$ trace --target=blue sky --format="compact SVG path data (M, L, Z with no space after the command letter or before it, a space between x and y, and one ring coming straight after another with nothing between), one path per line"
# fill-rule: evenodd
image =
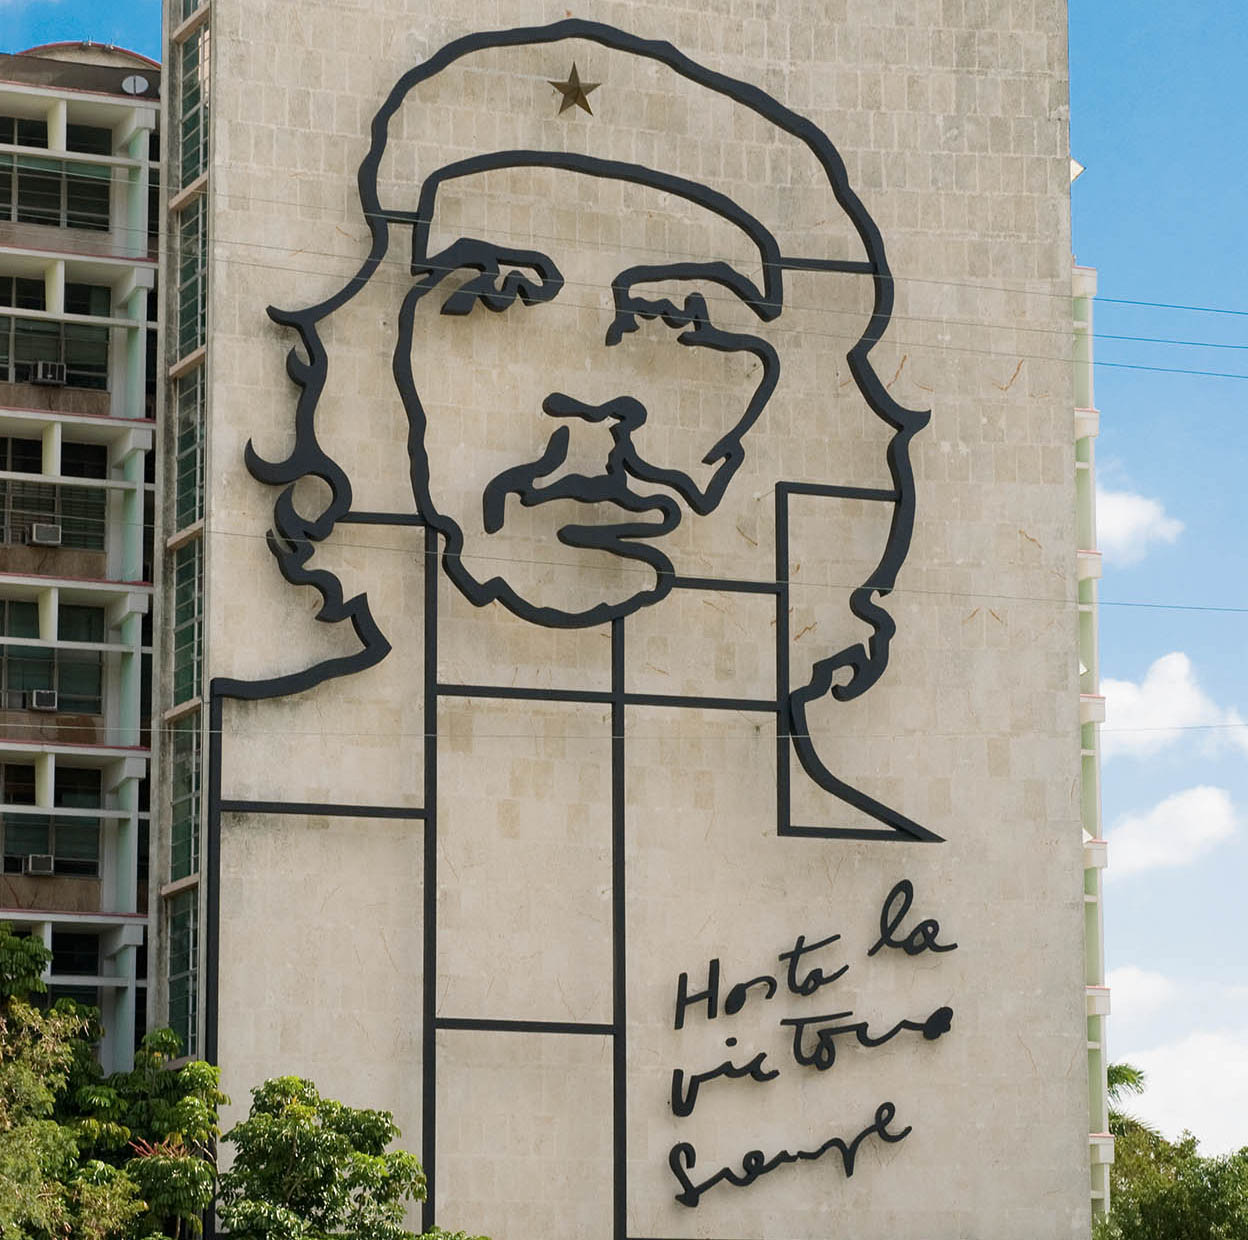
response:
M1102 600L1244 609L1240 613L1105 605L1101 612L1101 669L1107 700L1102 812L1111 843L1105 919L1112 999L1110 1055L1136 1062L1150 1073L1150 1089L1134 1108L1170 1133L1190 1126L1209 1152L1248 1145L1248 962L1242 946L1248 866L1248 732L1237 712L1248 714L1248 565L1243 534L1248 506L1242 471L1248 459L1248 381L1119 369L1108 362L1248 375L1248 292L1235 274L1248 271L1244 216L1248 195L1248 115L1241 106L1248 34L1241 7L1222 0L1189 0L1183 5L1117 5L1098 0L1071 0L1072 152L1088 169L1073 187L1074 245L1079 261L1099 269L1096 332L1236 346L1217 348L1096 340L1096 395L1102 423L1097 449L1101 502ZM1116 304L1109 299L1241 310L1238 316Z
M1135 1109L1172 1133L1189 1126L1211 1151L1248 1145L1248 955L1242 950L1248 847L1248 717L1248 565L1242 531L1248 517L1243 467L1248 460L1248 380L1120 368L1109 363L1248 375L1248 293L1234 277L1247 272L1248 112L1243 107L1243 66L1248 63L1248 22L1229 0L1188 0L1182 5L1120 5L1098 0L1071 0L1072 152L1088 169L1073 188L1075 250L1079 261L1099 269L1097 403L1102 412L1098 457L1105 573L1102 585L1101 650L1108 705L1102 806L1112 849L1106 908L1107 957L1114 989L1111 1054L1145 1066L1152 1084ZM0 0L0 39L8 50L47 41L88 38L159 56L159 0ZM1240 310L1236 316L1117 303L1152 302ZM1153 338L1145 343L1106 339L1114 335ZM1162 343L1158 340L1202 341L1202 347Z

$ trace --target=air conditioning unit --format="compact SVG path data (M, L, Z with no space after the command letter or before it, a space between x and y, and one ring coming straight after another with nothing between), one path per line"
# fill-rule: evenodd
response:
M27 691L26 697L27 709L38 711L55 712L58 708L58 692L53 689L37 689Z
M24 858L23 873L29 876L51 876L54 872L54 857L50 854L29 854Z
M56 523L36 522L30 526L29 543L33 545L44 546L60 546L62 542L62 526Z
M32 381L36 384L54 386L64 386L66 382L66 366L64 362L54 361L36 361Z

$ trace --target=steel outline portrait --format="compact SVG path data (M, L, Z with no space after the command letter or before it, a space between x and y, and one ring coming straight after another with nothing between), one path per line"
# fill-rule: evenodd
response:
M870 351L882 338L891 316L895 292L880 231L849 183L843 161L824 132L756 87L704 68L668 44L640 38L599 23L571 19L545 26L471 35L454 41L400 78L372 122L372 142L358 172L359 195L372 242L368 258L342 289L320 303L297 311L269 307L272 320L297 332L305 354L289 353L286 370L299 389L293 451L283 460L267 461L248 443L245 462L256 480L281 489L268 542L287 581L314 586L322 596L321 621L351 621L363 648L357 656L329 660L289 676L233 684L229 696L260 697L300 691L324 680L372 665L388 654L389 645L370 614L365 594L344 600L341 582L330 572L307 567L315 548L352 509L352 488L344 469L323 450L316 433L316 409L325 384L329 360L316 325L362 291L387 254L395 225L413 229L413 273L435 267L425 249L430 221L425 213L442 181L492 167L542 164L652 185L697 202L743 228L759 246L764 275L762 290L744 290L764 322L782 314L784 270L846 271L871 276L875 302L862 334L845 355L856 385L872 411L894 431L885 453L893 487L893 512L887 542L875 570L851 593L850 610L871 629L871 637L816 662L808 685L792 694L798 710L827 692L840 701L855 698L875 684L886 667L895 622L877 600L890 592L909 549L914 522L915 492L909 442L929 421L929 411L907 409L892 397L870 362ZM421 207L414 211L384 206L378 192L378 174L391 122L411 90L463 57L484 48L535 45L577 38L658 61L693 82L750 109L806 145L822 167L836 202L851 222L868 256L865 262L781 255L774 237L760 222L719 192L664 172L569 153L512 151L480 155L431 172L421 187ZM443 566L458 588L477 606L494 600L534 623L567 628L602 623L657 601L671 590L672 576L666 556L652 547L631 550L661 570L654 591L573 617L556 609L527 606L500 579L483 584L466 573L458 557L463 537L455 522L437 511L419 455L420 402L415 380L395 349L395 379L412 424L412 486L423 517L444 536ZM329 487L330 501L312 517L295 508L294 483L310 475ZM744 454L739 439L724 448L723 466L715 490L703 495L694 511L709 512L716 506ZM491 296L510 299L536 292L507 276ZM619 487L634 464L623 452L612 482ZM767 389L745 416L742 434L756 418L771 392ZM706 276L705 264L676 264L667 271ZM693 495L693 483L686 475L662 479L668 483ZM417 284L405 304L408 314L421 292ZM619 535L610 550L623 555ZM833 683L843 670L849 679Z
M776 584L777 697L774 706L779 761L787 772L790 749L814 784L876 821L877 827L803 826L790 822L787 774L778 776L778 833L897 842L939 842L939 836L839 779L818 754L807 725L807 707L822 697L850 701L873 687L887 667L896 622L880 602L893 588L910 546L915 518L915 486L909 446L931 414L905 408L890 395L869 357L890 322L895 293L880 231L852 189L837 149L819 128L757 88L700 66L667 43L642 39L599 23L570 19L553 25L471 35L455 40L400 78L372 121L370 146L357 174L360 200L371 237L370 253L354 276L333 296L302 310L268 308L270 319L299 336L285 366L298 391L293 450L282 460L267 460L248 442L245 465L259 482L279 489L267 543L283 576L291 585L310 585L320 594L319 622L352 624L361 650L284 675L252 680L217 678L212 681L212 780L209 815L209 939L214 942L220 892L215 874L221 812L255 811L261 804L221 800L219 771L223 700L280 698L377 665L391 650L362 593L348 598L335 573L310 565L317 546L354 513L351 480L318 440L316 417L330 362L318 325L363 290L389 253L395 228L412 230L411 288L404 300L390 366L408 419L412 490L428 550L460 593L478 607L494 601L526 622L559 629L611 623L613 690L599 699L612 703L612 734L623 764L623 620L681 587L712 589L717 585L681 578L651 533L607 526L559 530L560 541L643 561L657 573L654 587L622 600L572 614L524 599L501 576L483 581L464 568L462 531L452 515L440 510L421 443L425 414L410 359L411 316L451 262L479 276L450 295L441 313L459 315L478 299L490 311L516 300L539 305L561 282L557 267L533 251L519 256L537 279L501 271L500 254L476 251L468 238L457 252L428 252L431 214L438 187L449 179L503 167L544 166L651 186L706 208L741 229L757 246L764 276L757 287L729 268L708 272L708 264L682 263L663 268L668 279L696 275L734 291L764 324L783 316L786 271L844 272L871 277L874 299L867 323L844 357L868 408L892 430L886 452L891 491L779 481L775 489L777 566L787 563L788 503L793 495L865 498L892 504L887 541L876 567L850 594L849 610L871 630L869 638L814 661L809 680L793 689L788 682L787 567ZM785 254L765 224L709 186L632 164L564 152L513 150L482 154L436 169L423 179L415 209L383 204L377 182L391 123L410 92L460 59L482 49L548 44L575 38L661 63L695 85L727 98L802 142L822 167L834 199L851 223L867 254L864 261ZM711 484L699 487L687 472L653 468L631 448L632 410L624 403L600 413L616 422L616 447L602 478L570 481L568 497L590 503L605 496L623 507L652 501L629 484L666 485L698 516L715 510L748 451L748 435L775 390L780 360L761 338L755 348L763 374L732 434L713 445L719 465ZM424 1057L426 1157L431 1186L424 1225L434 1220L433 1131L434 1029L460 1027L437 1018L428 982ZM624 1110L623 924L616 913L614 951L620 961L615 986L616 1111ZM426 748L426 807L407 816L425 820L427 870L435 854L436 743ZM513 477L501 478L495 496L542 502L541 472L520 464ZM295 484L310 476L328 486L329 502L311 516L296 507ZM616 1132L616 1236L623 1240L623 1165L627 1142ZM675 319L687 313L692 330L708 331L694 307L670 305L653 313ZM628 316L627 281L613 288L617 311ZM209 965L209 1021L215 1020L215 961ZM426 622L436 618L436 588L426 584ZM671 500L650 504L675 529ZM425 702L435 710L440 686L426 683ZM302 811L347 812L345 806L301 806ZM436 971L436 941L423 963Z

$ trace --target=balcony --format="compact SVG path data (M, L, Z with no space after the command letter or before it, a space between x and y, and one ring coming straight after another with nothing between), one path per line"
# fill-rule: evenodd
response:
M0 603L0 734L27 742L98 746L116 729L135 738L141 720L125 708L125 685L139 675L137 659L149 649L142 642L142 628L133 622L147 610L146 595L124 595L107 606L95 591L55 586L31 587L14 578L5 578Z
M155 237L145 222L135 231L131 223L145 212L132 210L131 196L140 195L154 220L152 160L136 157L127 137L115 138L117 125L152 125L156 117L146 109L112 108L75 101L55 101L42 117L28 115L32 107L49 107L44 99L15 98L8 87L0 86L7 98L0 106L0 112L17 111L23 115L0 115L0 246L19 248L50 248L64 253L143 258L154 256Z
M107 576L107 489L99 484L89 485L14 477L11 473L0 472L0 547L4 550L5 572L99 579Z
M88 914L105 911L103 876L111 861L105 854L105 823L126 819L127 812L116 809L43 808L0 806L0 847L3 851L3 867L0 871L0 909ZM137 904L140 911L147 908L147 884L145 874L138 883Z

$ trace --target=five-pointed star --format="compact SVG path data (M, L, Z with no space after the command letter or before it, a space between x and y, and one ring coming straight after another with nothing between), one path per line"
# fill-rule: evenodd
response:
M600 85L600 83L584 83L580 80L575 61L572 66L568 80L564 82L550 81L549 84L562 94L563 100L559 110L560 114L575 105L592 115L592 111L588 102L588 95Z

